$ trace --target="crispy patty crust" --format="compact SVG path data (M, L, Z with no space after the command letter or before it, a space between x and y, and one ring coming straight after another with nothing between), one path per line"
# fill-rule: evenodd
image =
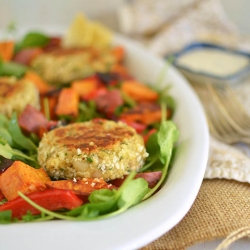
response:
M42 75L45 80L52 84L62 85L67 84L72 81L78 79L88 76L96 72L106 72L115 61L115 57L111 54L109 50L105 51L105 50L100 51L96 49L92 48L85 49L83 48L58 48L58 49L51 51L46 52L38 56L31 62L31 66L38 74Z
M0 112L8 117L10 117L11 116L13 112L15 112L19 115L25 108L29 103L31 105L38 109L40 108L39 99L39 94L38 90L35 86L35 85L30 82L26 80L17 80L16 78L12 77L2 77L4 78L0 78Z
M55 129L47 133L42 139L39 145L38 152L38 159L39 163L48 173L52 178L59 179L64 179L98 178L102 178L107 181L112 179L121 178L133 170L137 171L143 166L145 159L148 155L146 152L143 139L132 127L128 126L124 123L98 119L82 123L76 123Z

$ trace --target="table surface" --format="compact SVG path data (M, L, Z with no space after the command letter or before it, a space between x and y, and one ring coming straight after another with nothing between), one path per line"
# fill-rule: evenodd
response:
M219 245L222 241L223 240L216 240L212 241L203 243L197 244L187 249L188 250L215 250ZM233 243L229 246L228 250L249 250L250 248L250 239L244 238Z

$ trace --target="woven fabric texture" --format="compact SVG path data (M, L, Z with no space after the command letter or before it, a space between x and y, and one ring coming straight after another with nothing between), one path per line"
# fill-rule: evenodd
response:
M222 179L214 179L210 180L204 180L198 195L193 205L181 222L170 231L150 244L142 248L141 250L178 250L185 249L188 247L197 243L218 239L225 237L234 231L250 225L250 219L249 215L250 211L250 184Z

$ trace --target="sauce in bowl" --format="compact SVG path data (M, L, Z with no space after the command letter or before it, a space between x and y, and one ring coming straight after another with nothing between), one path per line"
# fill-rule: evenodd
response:
M249 65L250 61L248 57L242 54L230 53L225 50L221 50L214 48L203 48L201 47L194 50L190 50L183 54L177 59L176 64L181 67L184 67L196 72L200 72L208 74L215 75L219 77L226 77L235 74L239 71L243 69L248 65Z

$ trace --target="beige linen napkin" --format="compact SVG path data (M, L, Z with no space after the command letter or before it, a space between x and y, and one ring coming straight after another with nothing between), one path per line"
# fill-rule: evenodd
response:
M227 16L219 0L183 0L179 1L171 0L157 0L153 1L149 0L132 0L134 1L125 2L118 13L120 27L120 31L143 42L154 52L159 55L164 55L175 52L182 48L186 45L194 41L206 41L221 44L233 48L237 47L241 49L250 49L249 41L244 39L239 33L237 27L230 20Z
M210 154L202 186L198 196L191 209L186 216L176 227L156 241L143 249L182 249L195 243L225 237L230 234L228 239L219 247L221 249L233 241L245 235L249 234L249 214L250 210L249 203L249 191L250 175L250 151L248 146L240 144L232 146L219 141L210 136ZM120 31L142 42L154 53L161 56L174 53L193 41L210 42L237 49L250 51L250 44L249 39L244 37L238 32L237 28L227 16L219 0L184 0L180 1L172 0L157 0L153 1L149 0L135 0L131 1L126 1L118 12L120 27ZM243 104L250 111L250 79L244 83L237 85L235 90ZM240 229L244 231L234 231Z

